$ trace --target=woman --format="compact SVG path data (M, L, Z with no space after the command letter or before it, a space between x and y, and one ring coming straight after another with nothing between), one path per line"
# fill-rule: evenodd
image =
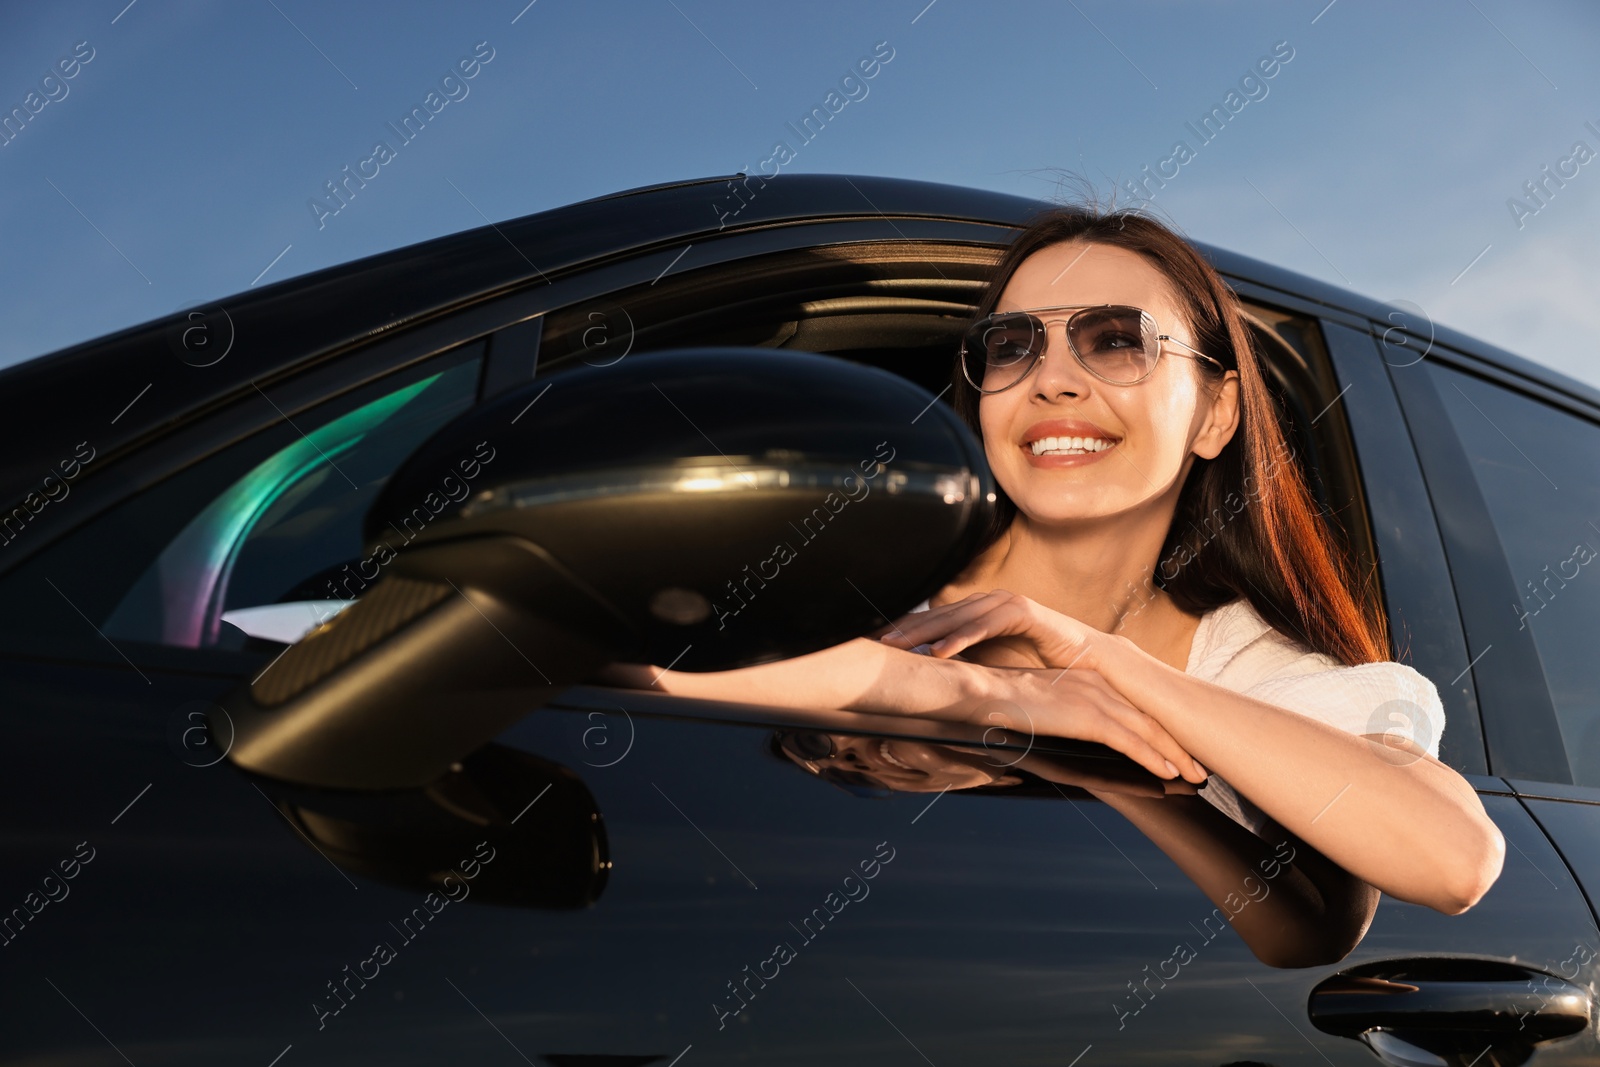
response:
M1467 781L1435 758L1444 720L1436 688L1410 667L1386 661L1388 634L1367 588L1359 596L1290 456L1236 297L1191 246L1162 224L1142 215L1058 207L1022 230L998 266L954 369L955 406L980 437L1002 495L991 539L953 582L875 641L866 638L791 660L721 673L613 672L609 678L705 698L951 717L1106 743L1162 777L1207 783L1201 795L1256 830L1271 819L1351 873L1395 897L1457 915L1479 900L1500 874L1505 843Z

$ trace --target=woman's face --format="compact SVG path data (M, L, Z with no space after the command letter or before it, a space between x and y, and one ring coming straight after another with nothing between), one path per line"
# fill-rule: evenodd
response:
M1122 515L1161 502L1170 507L1195 455L1213 459L1231 437L1236 424L1237 373L1230 370L1222 388L1205 388L1198 368L1182 347L1166 341L1154 371L1137 385L1113 385L1091 375L1069 350L1064 321L1048 324L1045 359L1017 386L980 397L979 415L988 461L1002 489L1031 521L1045 525ZM1167 278L1140 255L1118 247L1072 241L1045 247L1026 258L1008 281L994 310L999 313L1060 305L1124 304L1144 309L1154 317L1161 332L1194 346L1198 341ZM1095 438L1088 448L1035 455L1033 441L1043 438ZM1066 319L1072 311L1040 312L1041 319Z

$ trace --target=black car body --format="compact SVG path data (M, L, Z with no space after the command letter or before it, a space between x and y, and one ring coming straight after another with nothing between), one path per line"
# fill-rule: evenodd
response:
M340 789L246 773L231 758L214 709L271 670L285 646L217 620L250 605L360 597L381 565L362 559L358 518L409 452L451 420L515 393L530 425L559 400L563 375L692 345L827 352L944 393L955 341L1002 246L1040 204L998 194L879 177L732 177L636 190L429 242L222 300L0 372L0 668L6 768L0 911L0 1063L418 1063L1372 1063L1594 1063L1600 1053L1591 1001L1600 967L1600 575L1600 392L1389 306L1217 249L1202 249L1247 303L1296 449L1329 520L1360 563L1376 567L1399 658L1437 683L1448 715L1439 757L1471 781L1510 846L1501 879L1475 907L1455 917L1385 897L1366 926L1278 952L1250 946L1160 847L1082 789L1032 781L978 790L863 796L807 774L780 753L773 731L807 726L963 747L1004 763L1035 744L851 712L801 721L778 711L581 684L529 698L515 722L425 788ZM875 528L843 512L825 535L866 559ZM859 616L848 587L783 591L773 601L805 594ZM1092 746L1066 744L1061 757L1123 765ZM590 442L578 434L548 465L579 462ZM916 602L904 596L867 613L890 618ZM617 534L648 538L651 517ZM1223 818L1191 796L1196 820ZM628 432L601 418L595 436Z

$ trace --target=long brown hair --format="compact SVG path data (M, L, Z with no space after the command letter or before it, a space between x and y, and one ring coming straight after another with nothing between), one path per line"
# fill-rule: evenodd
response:
M1240 422L1231 440L1213 460L1197 457L1182 489L1151 585L1163 589L1180 609L1197 616L1242 596L1278 631L1346 665L1389 660L1387 626L1367 583L1360 597L1354 592L1353 567L1325 524L1293 456L1236 294L1187 241L1155 218L1125 209L1103 212L1073 205L1046 208L1019 233L998 263L974 317L991 314L1012 274L1027 257L1047 246L1073 240L1119 247L1140 255L1168 279L1182 305L1201 350L1240 374ZM952 370L955 410L981 439L978 392L964 380L958 355ZM998 508L983 548L993 544L1017 517L1017 507L1002 490L997 489ZM1221 382L1226 371L1196 359L1193 363L1212 386Z

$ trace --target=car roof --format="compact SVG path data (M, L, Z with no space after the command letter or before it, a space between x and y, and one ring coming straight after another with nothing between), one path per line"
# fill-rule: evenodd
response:
M0 501L18 502L86 439L102 462L198 412L214 408L288 371L315 364L353 346L473 303L561 277L612 259L749 229L826 220L875 217L937 219L1017 227L1050 203L1003 193L900 178L801 173L776 177L734 175L668 183L628 190L370 256L198 306L224 308L233 330L233 349L226 359L202 369L185 362L176 340L188 326L187 309L0 370L0 424L10 428L8 448L0 460ZM1224 275L1339 311L1381 321L1392 307L1342 288L1198 241L1196 246ZM1435 328L1435 340L1488 361L1520 377L1600 407L1600 390L1443 326Z

